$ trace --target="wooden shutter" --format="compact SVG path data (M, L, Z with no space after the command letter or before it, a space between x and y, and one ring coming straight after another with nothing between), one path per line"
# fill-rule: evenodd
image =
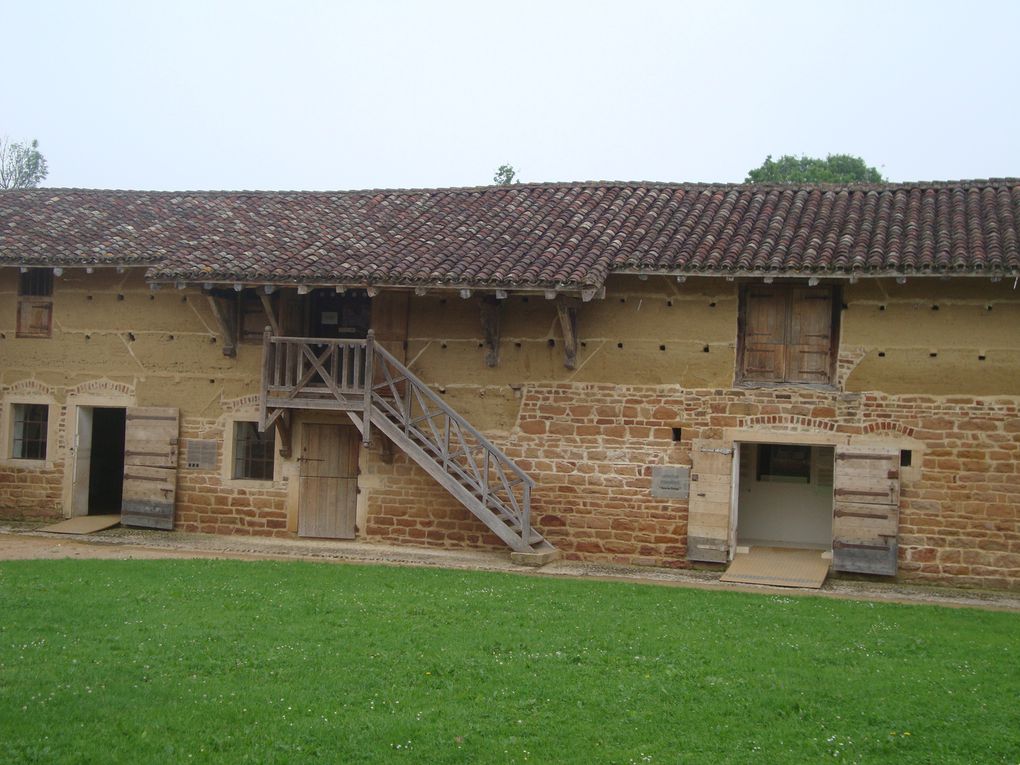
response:
M751 286L746 289L744 302L743 353L741 368L742 379L746 381L779 382L785 380L787 307L787 292L781 287Z
M833 568L840 571L888 575L894 575L897 571L899 488L899 449L884 447L865 447L837 446L835 450L834 483L833 554Z
M793 287L791 293L786 354L786 381L791 382L827 384L831 381L833 324L833 294L830 288L807 288Z
M19 299L16 332L16 337L51 337L52 331L52 322L53 302L51 298L39 298L23 297Z
M126 409L124 477L121 524L126 525L169 530L173 528L174 516L179 421L178 410L174 408L139 407Z
M691 476L688 518L687 556L689 560L712 562L727 562L729 558L729 546L732 486L732 469L733 447L725 441L696 439L693 443Z

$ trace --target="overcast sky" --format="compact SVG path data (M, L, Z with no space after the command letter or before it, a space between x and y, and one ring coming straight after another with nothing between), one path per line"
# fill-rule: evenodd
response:
M525 181L630 180L738 182L768 154L859 154L894 181L1020 176L1020 67L1017 56L1020 1L757 2L481 2L225 2L181 0L158 2L35 2L5 4L0 133L15 140L37 138L50 166L49 186L152 189L332 189L484 185L500 163L511 162Z

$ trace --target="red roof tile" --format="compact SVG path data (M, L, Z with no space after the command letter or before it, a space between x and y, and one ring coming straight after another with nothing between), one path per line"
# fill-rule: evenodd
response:
M302 282L331 284L432 285L583 288L601 286L609 272L832 274L1020 273L1020 179L997 180L836 187L620 183L543 184L446 189L329 192L141 192L46 189L0 192L0 263L31 265L151 264L153 280Z

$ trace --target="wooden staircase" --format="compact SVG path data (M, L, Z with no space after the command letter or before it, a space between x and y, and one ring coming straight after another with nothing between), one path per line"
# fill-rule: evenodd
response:
M526 473L445 402L388 351L375 342L372 331L365 340L274 337L268 328L264 336L260 428L266 430L293 409L344 410L361 432L366 446L375 427L467 508L516 553L543 557L556 551L531 525L530 502L534 482Z

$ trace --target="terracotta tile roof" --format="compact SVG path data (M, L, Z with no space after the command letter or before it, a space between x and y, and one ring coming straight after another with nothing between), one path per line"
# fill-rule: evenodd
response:
M143 192L48 189L0 192L0 263L50 265L151 264L150 278L159 281L248 281L365 284L588 288L600 286L610 272L838 274L1020 273L1020 179L995 180L837 187L622 183L539 184L480 188L333 192Z

